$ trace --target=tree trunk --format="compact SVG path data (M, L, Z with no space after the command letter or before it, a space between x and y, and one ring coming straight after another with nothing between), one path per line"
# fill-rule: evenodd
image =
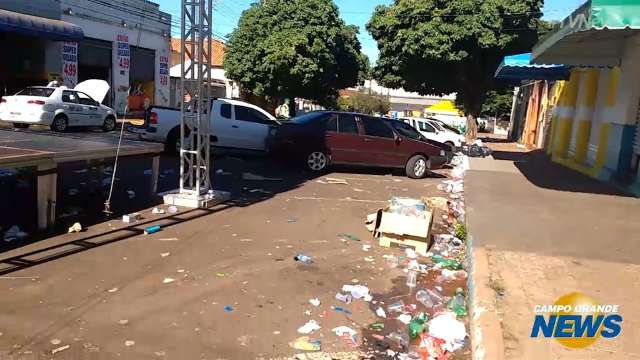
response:
M470 144L474 142L477 138L478 127L476 121L476 116L472 114L468 114L467 116L466 125L466 129L465 136L467 144Z

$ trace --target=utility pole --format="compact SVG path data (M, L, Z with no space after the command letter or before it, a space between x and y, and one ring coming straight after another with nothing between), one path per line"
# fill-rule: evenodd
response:
M205 208L228 199L228 193L213 191L210 176L210 137L212 133L211 118L212 100L210 94L213 19L213 0L181 0L181 75L180 90L183 97L181 108L180 147L180 175L178 192L164 196L165 203L194 208Z

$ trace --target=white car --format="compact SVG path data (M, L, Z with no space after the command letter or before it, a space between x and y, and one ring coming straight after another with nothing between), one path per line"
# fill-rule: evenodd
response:
M449 145L452 148L460 147L465 140L464 136L445 128L435 120L411 117L409 118L402 118L401 120L411 125L416 129L424 136L428 139Z
M113 131L116 126L116 115L114 110L101 103L109 91L109 86L106 81L92 79L80 83L73 89L62 87L28 87L12 96L4 96L0 102L0 121L12 123L17 128L26 128L33 124L48 125L52 130L61 132L72 126L99 126L105 131Z
M269 134L280 124L275 117L259 107L243 101L228 99L217 98L212 101L212 108L210 121L211 135L211 145L215 147L262 151L266 151L266 140ZM179 142L180 136L180 109L152 106L146 112L145 126L139 127L130 127L130 131L138 134L141 139L164 143L168 152L179 152L180 146Z

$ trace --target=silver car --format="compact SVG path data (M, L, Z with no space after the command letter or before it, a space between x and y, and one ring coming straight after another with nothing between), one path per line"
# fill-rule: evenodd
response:
M26 128L33 124L49 125L52 130L60 132L64 131L71 126L99 126L105 131L113 131L116 126L116 114L114 110L101 103L109 91L109 86L106 81L92 79L80 83L73 89L62 87L27 87L13 96L4 96L0 101L0 121L11 122L15 128Z

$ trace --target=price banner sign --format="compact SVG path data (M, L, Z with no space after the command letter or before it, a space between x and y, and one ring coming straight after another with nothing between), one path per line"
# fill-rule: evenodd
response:
M129 39L128 35L123 34L119 34L117 37L117 43L118 65L120 70L128 70L130 67L130 52Z
M62 81L63 85L69 88L73 88L76 86L78 78L78 43L74 42L64 42L62 52L62 63L63 67L62 72Z

